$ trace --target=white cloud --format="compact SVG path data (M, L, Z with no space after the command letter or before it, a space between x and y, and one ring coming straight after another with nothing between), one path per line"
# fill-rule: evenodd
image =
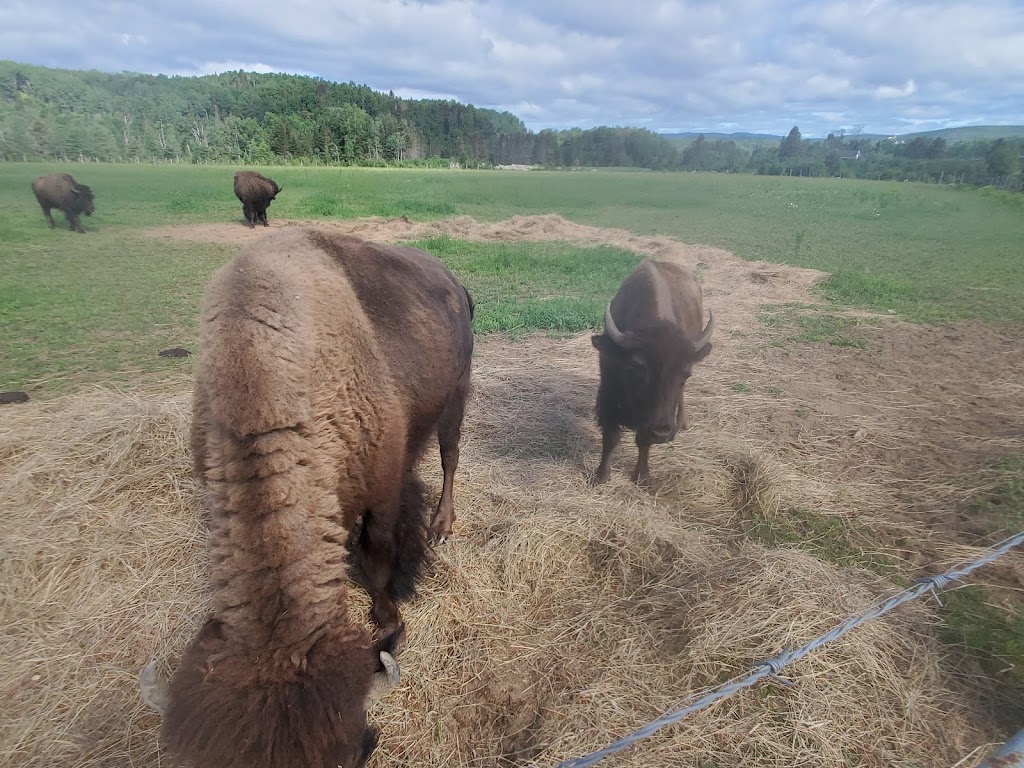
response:
M241 70L250 72L263 73L283 72L273 66L258 62L226 61L203 61L190 68L174 70L162 74L193 75L208 75ZM309 74L295 72L291 74ZM155 71L151 74L160 74Z
M395 88L390 90L398 97L403 99L418 100L422 99L439 100L459 100L455 94L414 88Z
M901 88L886 85L880 86L875 89L875 95L881 99L894 99L905 98L913 95L918 91L915 82L911 79Z
M353 81L410 98L446 98L512 111L533 128L625 124L695 128L786 131L796 123L805 135L822 135L843 125L864 125L865 131L884 133L947 121L1024 123L1024 7L1016 0L926 2L922 0L831 0L810 4L796 0L483 0L347 0L297 0L285 8L268 0L155 0L144 5L111 0L15 0L0 7L0 56L47 66L187 74L202 74L235 69L313 74L341 82ZM75 30L64 32L52 18L78 18Z

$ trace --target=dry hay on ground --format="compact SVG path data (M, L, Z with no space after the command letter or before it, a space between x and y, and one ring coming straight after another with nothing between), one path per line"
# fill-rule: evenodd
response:
M532 439L513 430L489 430L483 422L517 409L504 383L482 375L458 484L458 535L444 546L418 601L407 608L410 639L401 659L405 683L373 710L384 731L381 765L544 765L597 748L657 716L683 694L717 683L792 644L803 643L894 587L858 572L844 571L798 551L770 550L748 543L735 547L695 528L722 500L655 498L619 478L595 493L564 452L579 457L596 435L581 420L567 439L554 418ZM146 711L137 694L137 671L152 656L174 660L204 614L203 551L184 435L190 415L182 392L132 394L96 390L15 411L2 433L4 623L0 763L7 765L156 765L158 718ZM971 723L969 700L943 663L925 606L913 606L863 629L792 668L793 691L762 685L653 738L619 765L691 765L700 759L717 765L844 766L853 756L864 766L949 765L985 738ZM730 485L728 464L708 460L719 446L705 437L707 487ZM544 395L576 408L580 395L570 381ZM492 347L481 354L480 367L507 357ZM426 466L436 488L435 456ZM537 453L518 451L528 440Z
M379 765L548 765L601 747L656 717L683 696L746 671L750 664L811 638L898 587L868 571L838 567L801 551L760 546L744 534L752 520L782 523L800 507L855 521L886 554L951 558L975 551L956 535L937 536L929 514L965 492L954 482L934 482L941 467L971 466L989 451L1020 446L1019 342L993 343L993 333L979 328L973 338L945 339L893 323L865 329L872 346L866 352L793 345L790 358L769 345L756 320L760 301L802 300L818 273L743 262L722 251L634 237L628 246L697 264L720 321L713 352L686 389L694 428L652 454L652 494L626 481L636 454L627 440L619 450L610 484L594 491L585 482L596 461L598 437L590 411L596 386L596 359L586 334L567 339L480 340L456 492L457 534L443 547L418 600L406 608L411 640L401 658L404 683L372 711L384 730ZM173 663L204 614L204 550L187 450L188 382L162 390L91 391L7 410L0 428L1 620L6 631L0 638L0 765L157 765L157 721L137 696L137 673L151 656ZM921 601L865 626L792 667L794 690L763 683L661 732L610 765L950 766L996 735L982 718L977 683L960 679L934 637L935 610ZM553 217L531 217L518 231L583 242L601 230L567 230ZM997 354L943 372L933 357L939 350L962 362L973 345L989 343ZM439 462L431 451L422 469L438 493ZM975 410L954 407L967 393L976 399ZM911 386L891 387L898 366ZM999 435L988 420L1004 413ZM1020 570L1019 556L1002 567ZM950 458L948 441L963 449Z

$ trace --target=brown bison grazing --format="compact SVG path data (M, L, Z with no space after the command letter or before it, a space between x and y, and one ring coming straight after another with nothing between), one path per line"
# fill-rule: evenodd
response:
M650 445L672 441L678 430L687 428L682 393L695 364L710 354L714 320L713 312L703 330L702 290L691 272L673 263L647 260L641 263L626 279L606 309L604 333L591 338L599 352L600 382L595 410L602 433L602 457L594 478L595 484L607 481L610 474L610 457L619 442L623 427L635 430L639 456L633 475L633 480L646 485L649 475L648 460Z
M89 217L94 211L93 193L90 187L76 182L71 175L64 173L54 173L36 178L32 183L32 190L43 211L49 228L55 227L50 211L55 208L62 211L70 229L82 233L86 233L78 216L83 213Z
M249 224L250 228L254 228L257 222L262 222L264 226L269 226L266 211L270 204L283 189L273 181L254 171L237 171L234 177L234 192L237 198L242 202L245 219Z
M187 648L169 684L156 679L151 666L143 674L143 697L164 711L162 735L174 758L200 768L350 768L363 765L377 737L367 725L366 705L391 666L395 683L398 669L391 656L404 631L397 601L410 597L427 550L423 489L414 467L431 434L438 433L444 472L442 499L433 526L440 535L449 532L453 518L452 483L471 368L473 306L466 290L439 260L416 248L387 246L304 228L263 237L213 275L202 304L191 441L195 471L205 489L210 522L212 615ZM347 606L349 550L361 564L379 632L377 642Z

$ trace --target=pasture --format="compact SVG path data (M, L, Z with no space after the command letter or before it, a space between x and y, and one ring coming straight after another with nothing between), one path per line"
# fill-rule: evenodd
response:
M1024 210L1019 199L948 187L852 181L654 173L522 173L273 168L261 170L285 188L268 212L272 229L300 221L425 248L445 260L477 300L475 379L455 491L459 522L407 615L411 641L401 656L403 683L371 712L383 731L376 765L545 766L598 748L648 722L683 696L742 673L752 663L816 636L858 609L1024 525ZM195 348L197 306L208 275L260 231L245 228L226 167L0 164L0 388L29 391L28 404L0 406L0 595L0 697L9 716L0 728L0 761L7 765L157 765L156 718L139 702L135 675L151 657L171 666L203 614L205 554L187 447L191 360L158 358L164 347ZM1014 553L942 600L908 605L792 667L793 690L765 683L663 732L608 764L686 766L975 766L990 744L1024 724L1023 558ZM590 338L620 281L645 254L676 260L696 270L718 322L713 352L686 388L691 429L652 451L652 490L627 482L635 454L623 440L607 487L588 487L600 444L590 411L598 377ZM97 193L86 236L47 227L28 186L34 175L66 169ZM422 467L434 493L440 492L440 462L429 450Z

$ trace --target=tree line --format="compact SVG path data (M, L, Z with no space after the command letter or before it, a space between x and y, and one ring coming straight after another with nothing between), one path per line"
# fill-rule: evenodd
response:
M833 176L855 178L1001 186L1016 191L1024 191L1020 159L1024 154L1024 137L952 142L939 137L931 138L920 136L909 139L895 137L879 140L839 131L829 134L824 141L805 141L795 125L778 145L766 142L746 153L730 141L706 141L701 135L683 150L682 164L685 169L725 172L742 172L766 175Z
M529 131L516 115L445 100L404 99L352 83L335 83L307 76L234 72L198 77L71 71L0 61L0 160L92 160L114 162L221 162L264 164L292 162L365 165L438 161L466 164L610 165L669 168L675 158L675 149L666 139L646 130L601 128L590 131Z
M876 140L839 131L820 141L808 141L795 126L780 143L762 142L749 150L728 139L706 140L704 135L685 145L645 129L609 127L531 132L516 115L445 100L404 99L352 83L335 83L307 76L234 72L198 77L71 71L0 61L0 160L38 160L130 162L216 162L261 165L284 163L348 165L408 165L460 163L465 166L520 164L554 167L634 167L651 169L913 180L974 184L995 184L1020 191L1024 138L950 142L938 138Z

